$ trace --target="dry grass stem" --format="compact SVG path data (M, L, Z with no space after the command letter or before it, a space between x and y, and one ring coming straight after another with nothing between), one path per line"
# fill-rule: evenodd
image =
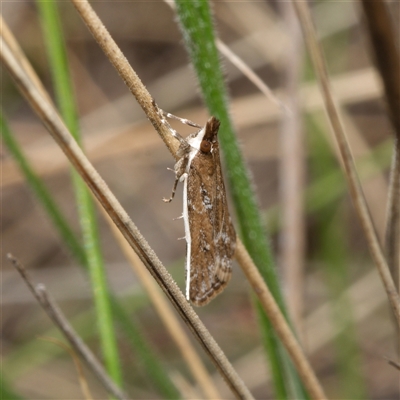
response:
M369 212L355 168L353 159L339 115L331 93L327 70L320 46L317 41L309 9L307 3L301 2L293 1L296 10L301 24L305 40L311 56L323 97L327 113L340 150L349 186L351 196L362 226L373 258L377 267L394 313L397 324L400 326L400 300L375 230Z
M289 354L308 392L313 399L325 399L327 398L299 344L294 335L286 320L282 314L276 302L265 283L260 273L249 255L242 242L239 239L235 256L255 292L265 311L271 323Z
M203 393L204 398L216 399L221 397L213 381L205 367L201 359L192 345L188 337L182 328L171 308L162 295L159 289L136 253L134 252L110 218L101 207L99 207L110 227L114 236L133 270L148 294L148 295L164 325L176 344L188 366L193 376L197 381Z
M284 1L282 5L284 18L290 39L287 55L285 73L285 81L286 87L285 102L291 110L291 114L286 114L282 122L281 135L281 146L282 154L280 166L280 188L282 199L282 226L280 238L281 262L285 284L285 294L289 311L297 331L301 335L303 331L304 287L304 273L305 239L306 235L303 199L305 172L304 150L303 146L304 138L301 121L301 114L299 96L299 87L302 68L302 61L303 49L299 26L292 5Z
M39 116L70 161L85 181L90 189L97 198L130 245L139 256L141 260L168 297L183 319L188 325L222 375L233 392L238 398L249 399L253 397L224 354L196 314L168 272L115 197L78 145L53 107L41 94L26 74L5 42L1 39L0 46L1 58L22 93Z
M32 280L22 264L14 257L9 253L7 257L18 271L25 282L40 305L53 322L60 330L75 350L82 358L94 374L110 394L121 400L128 399L128 396L119 389L111 379L103 367L72 327L48 292L43 284L34 285Z
M289 108L281 101L255 72L236 54L223 42L219 39L217 39L216 43L219 51L234 65L242 72L244 76L245 76L272 102L282 111L284 115L290 115L291 111L289 106Z

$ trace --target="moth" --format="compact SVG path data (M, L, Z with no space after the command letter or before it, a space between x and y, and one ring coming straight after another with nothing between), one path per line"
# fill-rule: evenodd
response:
M196 305L201 306L205 305L216 296L221 293L230 280L232 272L232 260L236 247L236 235L228 209L225 188L221 168L218 138L220 123L215 117L211 117L203 128L187 120L181 121L201 129L184 139L174 130L170 128L172 133L180 142L178 153L179 158L174 167L175 179L170 199L162 199L166 202L172 201L179 181L183 182L183 216L187 246L186 265L186 298ZM170 114L164 114L169 117L177 118Z

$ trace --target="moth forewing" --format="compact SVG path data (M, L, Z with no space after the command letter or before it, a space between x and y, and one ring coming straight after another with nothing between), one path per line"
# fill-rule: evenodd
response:
M232 267L231 262L236 248L236 234L232 224L228 209L224 184L221 169L218 140L217 136L220 123L216 118L211 117L204 128L194 134L190 135L186 140L187 146L183 142L180 149L182 156L175 165L176 178L172 194L171 201L174 194L177 182L183 179L184 183L183 215L185 228L185 236L187 243L186 272L186 297L196 305L201 306L206 304L224 289L231 277Z

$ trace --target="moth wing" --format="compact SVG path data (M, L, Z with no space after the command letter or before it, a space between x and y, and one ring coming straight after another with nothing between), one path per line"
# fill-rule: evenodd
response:
M232 273L232 259L234 255L236 247L236 233L229 213L224 183L222 176L218 142L214 143L214 149L213 153L215 169L215 178L216 184L214 185L215 189L214 202L215 217L214 226L214 241L216 245L216 268L215 273L217 278L222 282L228 282Z
M221 255L217 247L215 231L215 224L216 218L214 210L216 194L215 181L215 175L216 169L212 154L199 154L191 163L188 175L188 213L190 232L190 284L189 295L191 302L198 306L205 305L222 291L228 282L231 276L231 271L230 262L228 266L226 257Z

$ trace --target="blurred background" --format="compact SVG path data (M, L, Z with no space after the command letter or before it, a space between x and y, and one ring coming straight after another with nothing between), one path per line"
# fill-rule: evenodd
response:
M302 344L330 399L399 399L399 371L389 365L386 358L398 360L394 326L383 287L371 259L341 171L336 146L323 110L322 102L304 45L284 2L217 2L212 2L216 28L221 40L261 77L281 103L300 112L297 124L301 145L288 152L283 138L287 120L281 106L262 94L227 58L221 56L231 97L231 113L256 192L265 228L275 252L279 276L289 304L295 299L303 303L295 318ZM31 271L36 282L43 282L87 343L99 355L91 291L86 274L80 269L33 194L5 145L1 150L2 297L2 363L4 376L15 392L29 399L82 399L74 364L68 354L53 344L36 339L38 335L55 336L53 327L5 256L10 251ZM184 235L183 222L175 219L182 213L181 184L173 202L165 205L161 199L171 193L174 160L70 3L60 2L60 12L79 112L84 146L91 161L182 289L184 285L185 242L176 240ZM384 236L388 178L394 135L387 116L380 79L374 67L360 3L356 2L312 2L313 16L331 76L333 90L339 105L375 226L382 241ZM202 103L174 13L164 2L93 2L93 7L159 106L165 110L202 125L209 116ZM198 313L257 399L274 398L270 383L270 375L247 282L235 262L233 278L226 291ZM79 227L68 161L13 84L3 67L1 103L11 131L78 234ZM110 287L129 313L135 314L144 334L175 380L193 384L181 357L120 250L102 215L98 213L101 241ZM49 92L54 93L38 13L34 1L2 2L2 15ZM293 156L301 161L300 204L300 279L293 289L289 270L284 268L286 239L283 233L282 196L286 191L285 159ZM149 376L145 376L121 334L119 344L128 390L134 398L160 398ZM195 342L224 399L233 397L231 393ZM96 399L106 395L90 373L85 374ZM389 2L395 29L399 33L399 2ZM193 128L170 122L183 135L193 132Z

